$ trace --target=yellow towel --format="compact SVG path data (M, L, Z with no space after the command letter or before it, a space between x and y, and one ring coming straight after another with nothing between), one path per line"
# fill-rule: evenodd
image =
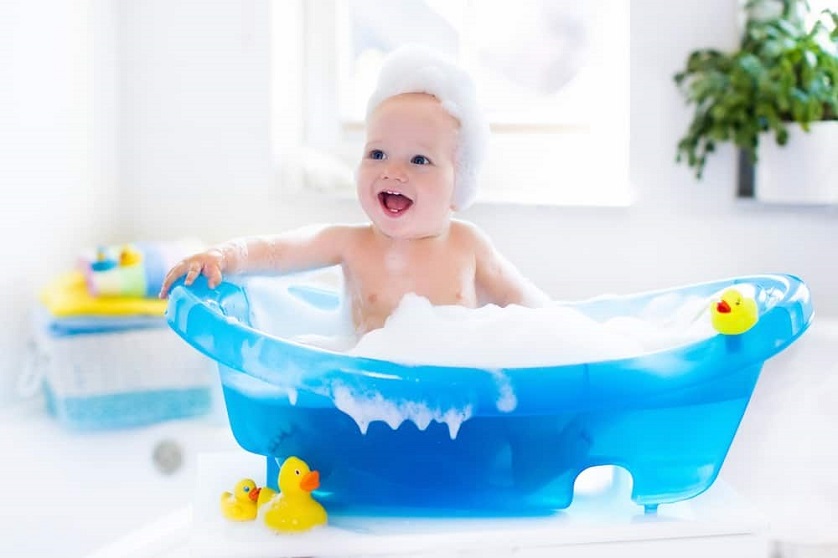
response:
M40 300L54 317L61 317L85 315L102 316L125 316L132 315L163 316L167 305L167 301L154 298L126 297L92 297L88 291L84 275L76 270L61 275L44 288L40 294Z

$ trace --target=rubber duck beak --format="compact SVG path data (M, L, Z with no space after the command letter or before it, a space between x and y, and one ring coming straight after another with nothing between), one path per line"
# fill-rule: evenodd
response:
M319 487L319 472L315 470L308 473L304 475L300 482L300 488L307 492L311 492Z
M258 497L261 490L261 488L256 488L252 490L251 490L248 495L250 500L254 501L254 502L258 500Z
M717 304L716 308L719 313L729 313L731 310L730 305L725 301L723 300L718 303Z

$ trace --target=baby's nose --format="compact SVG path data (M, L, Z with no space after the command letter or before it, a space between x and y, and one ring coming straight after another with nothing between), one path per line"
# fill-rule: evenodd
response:
M383 168L381 177L384 179L388 179L397 180L404 183L407 179L407 173L404 165L396 161L389 161Z

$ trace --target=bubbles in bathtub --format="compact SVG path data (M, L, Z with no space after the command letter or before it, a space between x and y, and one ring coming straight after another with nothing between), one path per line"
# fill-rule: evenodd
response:
M707 317L708 297L682 295L671 293L653 299L635 315L591 317L572 305L555 304L544 308L527 308L513 305L503 308L493 305L473 309L457 306L434 306L426 299L414 294L407 294L382 328L369 332L353 346L341 327L327 327L322 324L338 314L317 309L315 318L305 316L306 331L290 337L292 341L346 354L407 364L479 367L491 375L496 389L496 409L504 413L515 411L519 399L503 368L551 366L630 357L695 341L715 334ZM456 438L461 426L472 414L471 407L433 409L428 402L386 400L381 394L357 394L345 386L307 385L306 389L332 399L336 407L354 420L362 433L366 433L371 422L382 421L395 430L406 420L424 431L433 421L447 425L451 439ZM242 347L243 365L256 380L233 379L237 388L257 397L282 397L296 405L298 388L306 382L306 370L288 368L293 362L286 362L280 375L271 363L274 357L265 354L262 342ZM274 323L273 335L289 332L294 312L272 305L256 309L253 318L263 328L270 317ZM300 300L284 290L282 304L300 305ZM267 288L275 283L257 284L256 288Z
M625 316L596 320L574 307L558 304L541 308L529 308L513 305L502 308L492 304L475 309L456 306L432 306L425 298L412 294L407 294L382 328L367 333L347 354L407 364L474 367L489 369L553 366L632 357L664 348L677 346L715 335L708 319L699 319L709 303L703 298L660 300L647 312L648 318Z
M496 408L500 411L506 413L514 411L517 406L518 400L513 388L507 376L498 370L492 371L491 369L489 372L494 376L498 391L498 397L496 403Z
M366 434L369 424L375 421L382 421L395 431L405 421L413 422L420 430L426 430L432 421L447 425L451 440L456 439L459 429L466 420L472 416L473 410L470 404L461 409L452 408L444 410L430 408L425 402L387 400L378 393L362 395L353 394L349 388L337 385L333 387L332 396L336 408L350 416L357 424L362 434Z

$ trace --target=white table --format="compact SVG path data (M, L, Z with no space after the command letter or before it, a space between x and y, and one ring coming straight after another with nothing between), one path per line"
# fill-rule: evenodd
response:
M208 453L199 456L197 482L192 506L183 507L95 554L89 558L172 557L178 556L247 558L287 556L498 556L535 557L565 555L583 558L624 556L679 557L735 556L741 558L766 558L769 554L763 518L721 481L701 496L682 503L661 506L657 516L644 516L642 508L629 501L628 486L624 482L605 492L576 498L570 508L553 516L537 518L445 519L331 515L328 526L300 535L277 535L257 521L242 524L225 521L219 513L219 496L240 478L250 476L261 483L264 478L264 459L241 451Z

